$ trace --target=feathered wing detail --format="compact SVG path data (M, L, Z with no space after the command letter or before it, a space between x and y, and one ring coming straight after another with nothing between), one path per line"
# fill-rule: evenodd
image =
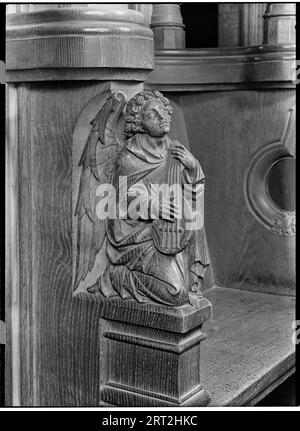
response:
M74 290L78 288L81 282L85 280L88 274L92 271L97 255L100 251L106 237L105 220L100 220L96 215L96 190L99 185L110 181L111 172L118 154L123 145L122 139L118 135L118 123L122 114L126 101L125 95L120 92L111 95L106 101L96 116L91 122L92 127L88 136L86 144L79 162L79 166L82 170L75 213L77 220L77 248L76 271Z

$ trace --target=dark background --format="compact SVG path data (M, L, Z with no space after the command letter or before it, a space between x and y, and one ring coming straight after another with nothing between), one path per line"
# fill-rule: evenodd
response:
M186 48L199 48L218 47L218 3L182 3L180 7L184 23L186 27Z

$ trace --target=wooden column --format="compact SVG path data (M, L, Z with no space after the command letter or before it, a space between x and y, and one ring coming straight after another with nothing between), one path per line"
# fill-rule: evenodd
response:
M288 44L295 44L296 30L296 3L270 3L267 7L266 11L264 15L264 43L269 45Z
M181 49L185 48L185 33L179 4L169 4L153 4L153 8L151 26L154 32L155 49Z
M140 12L143 14L145 21L145 25L150 27L152 16L153 7L151 3L129 3L128 6L129 9L132 9Z
M227 3L225 4L219 4L219 47L248 46L260 45L263 41L263 15L266 9L266 3Z
M20 13L8 13L6 58L7 72L7 163L8 229L7 254L9 263L6 291L7 346L6 351L6 404L17 406L98 406L100 402L99 337L100 304L82 301L72 296L72 200L73 136L78 117L86 105L99 94L119 89L129 96L141 90L144 80L153 67L153 32L144 25L144 15L121 5L22 5ZM14 11L10 5L7 12Z
M266 7L266 3L247 3L242 5L242 21L241 42L241 46L251 46L260 45L263 40L263 14Z
M219 4L219 47L248 46L260 45L262 43L271 45L280 44L295 44L295 3L245 3L243 4L238 3L234 4Z

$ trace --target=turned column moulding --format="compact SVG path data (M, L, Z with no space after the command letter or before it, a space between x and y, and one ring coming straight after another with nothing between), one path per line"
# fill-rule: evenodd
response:
M279 44L295 44L296 22L296 3L269 3L266 9L264 16L264 43L272 45Z
M155 49L185 49L185 35L184 26L180 10L179 4L171 4L153 4L153 10L152 14L151 27L154 31Z
M41 10L33 10L17 13L7 13L7 44L6 48L7 80L12 81L67 79L127 79L126 72L130 72L130 79L134 81L144 81L147 75L153 69L153 32L146 26L143 14L134 10L130 10L122 4L113 10L111 7L78 5L71 7L64 7Z

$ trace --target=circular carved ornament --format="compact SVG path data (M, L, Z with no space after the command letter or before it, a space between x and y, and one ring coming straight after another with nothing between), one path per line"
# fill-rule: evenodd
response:
M279 163L283 165L283 162L288 161L289 167L291 160L295 160L286 147L279 141L266 146L257 153L251 163L247 173L244 185L244 190L246 201L253 215L267 228L280 235L287 236L295 235L296 231L295 222L295 211L287 210L279 206L279 202L285 202L284 196L279 199L275 203L274 194L270 188L275 186L269 182L273 175L272 171ZM294 190L287 190L282 188L281 193L290 193L286 200L292 202L291 193L294 193ZM278 178L278 184L285 183L284 178Z

